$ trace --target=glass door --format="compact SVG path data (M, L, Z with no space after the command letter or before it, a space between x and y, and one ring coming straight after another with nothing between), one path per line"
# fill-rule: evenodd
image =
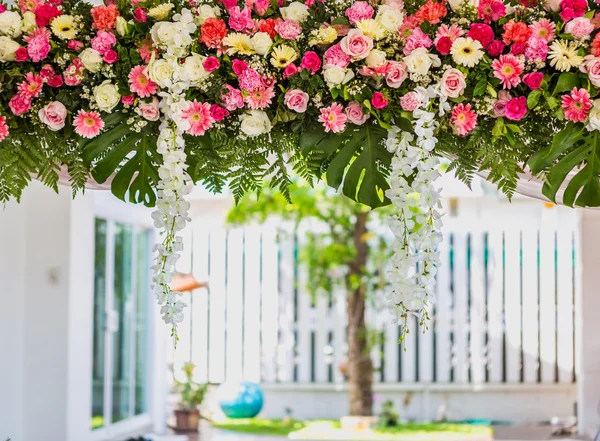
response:
M95 219L95 279L92 391L91 429L107 428L116 423L128 420L147 411L148 345L149 311L148 307L150 258L149 231L135 226L103 219Z

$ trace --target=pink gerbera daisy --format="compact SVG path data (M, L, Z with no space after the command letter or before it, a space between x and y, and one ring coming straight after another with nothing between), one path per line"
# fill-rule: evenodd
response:
M91 111L87 112L83 110L79 110L73 122L75 128L75 132L79 135L85 138L91 139L98 135L104 126L104 122L101 117L99 113L95 111Z
M185 132L194 136L202 136L212 125L214 121L210 110L212 106L208 103L200 103L195 100L190 103L189 109L183 111L181 115L184 120L185 120L190 124L190 128Z
M33 39L41 39L50 40L52 35L52 33L45 27L37 27L26 35L23 38L25 42L29 42Z
M592 102L588 91L582 88L580 89L574 88L571 93L562 97L562 107L566 119L575 122L584 122L592 105Z
M502 55L497 59L493 61L492 66L496 78L500 79L504 89L510 89L517 86L521 82L520 75L523 71L523 66L520 60L512 54L505 54L507 55Z
M320 109L320 115L318 121L322 123L324 127L326 132L332 132L337 133L343 131L345 128L347 117L343 110L343 106L337 103L333 103L331 106Z
M146 66L140 65L132 68L128 76L131 91L138 94L141 98L149 97L157 92L157 84L148 77L146 73Z
M6 117L2 116L0 116L0 142L7 138L9 134L8 126L6 123Z
M25 81L19 84L18 89L20 93L29 97L37 97L41 91L44 83L43 78L39 75L32 72L28 72L25 77Z
M554 38L556 25L548 19L542 19L538 21L533 23L529 27L532 32L532 36L543 39L547 42L549 42Z
M263 109L267 107L272 103L272 98L276 95L272 87L262 87L249 93L245 100L249 108L254 109Z
M28 11L34 12L36 8L42 4L44 2L41 0L19 0L19 5L22 13L24 13Z
M465 31L457 25L453 24L450 26L443 24L438 27L433 44L437 44L440 39L444 37L448 37L452 42L463 35Z
M459 103L452 111L451 118L451 122L453 126L457 129L458 135L464 136L471 132L477 125L477 115L472 109L470 104L466 104Z

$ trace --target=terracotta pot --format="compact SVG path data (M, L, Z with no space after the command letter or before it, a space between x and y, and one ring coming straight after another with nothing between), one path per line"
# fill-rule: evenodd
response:
M194 408L192 409L175 409L176 425L175 430L179 432L198 432L198 428L200 420L200 411Z

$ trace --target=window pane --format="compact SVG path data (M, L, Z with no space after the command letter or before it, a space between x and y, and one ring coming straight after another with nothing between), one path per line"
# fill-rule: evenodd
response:
M134 305L134 298L132 294L132 230L130 226L116 223L115 228L115 244L114 293L114 301L113 306L118 318L118 328L113 335L113 394L112 421L117 422L129 417L130 409L131 365L131 334L132 328L131 324Z
M143 413L147 410L147 394L148 362L148 330L149 310L148 299L150 295L149 281L150 277L149 271L150 267L149 257L150 255L150 236L148 231L140 231L137 235L137 282L136 305L135 339L136 354L135 359L136 365L135 415Z
M106 277L106 253L107 231L107 222L104 220L96 219L95 224L95 265L94 288L93 345L92 385L93 389L92 394L92 418L91 422L92 430L104 426L104 389L105 341Z

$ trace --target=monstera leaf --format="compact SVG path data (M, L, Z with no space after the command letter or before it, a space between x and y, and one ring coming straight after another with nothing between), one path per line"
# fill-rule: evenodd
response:
M560 132L556 134L551 145L533 155L528 164L534 173L538 173L544 170L548 170L542 193L551 200L556 202L556 196L561 186L572 171L576 168L580 168L569 180L563 195L563 204L569 206L595 207L600 205L600 141L597 131L588 132L583 125L570 123Z
M91 140L87 140L82 143L83 156L85 161L93 164L92 175L98 183L103 183L114 174L111 184L111 190L113 194L122 200L137 203L142 203L147 206L154 206L156 199L154 190L159 179L156 164L161 160L156 150L156 138L150 130L138 132L132 131L125 121L129 116L115 112L105 119L105 130L102 134Z
M344 195L356 201L374 208L390 204L389 200L384 193L390 187L387 180L392 156L385 148L383 141L387 136L387 131L376 124L368 123L360 127L350 126L343 132L338 134L325 132L320 126L300 135L300 147L303 155L309 159L309 163L315 164L313 171L318 177L325 173L328 185L336 189L341 188Z

